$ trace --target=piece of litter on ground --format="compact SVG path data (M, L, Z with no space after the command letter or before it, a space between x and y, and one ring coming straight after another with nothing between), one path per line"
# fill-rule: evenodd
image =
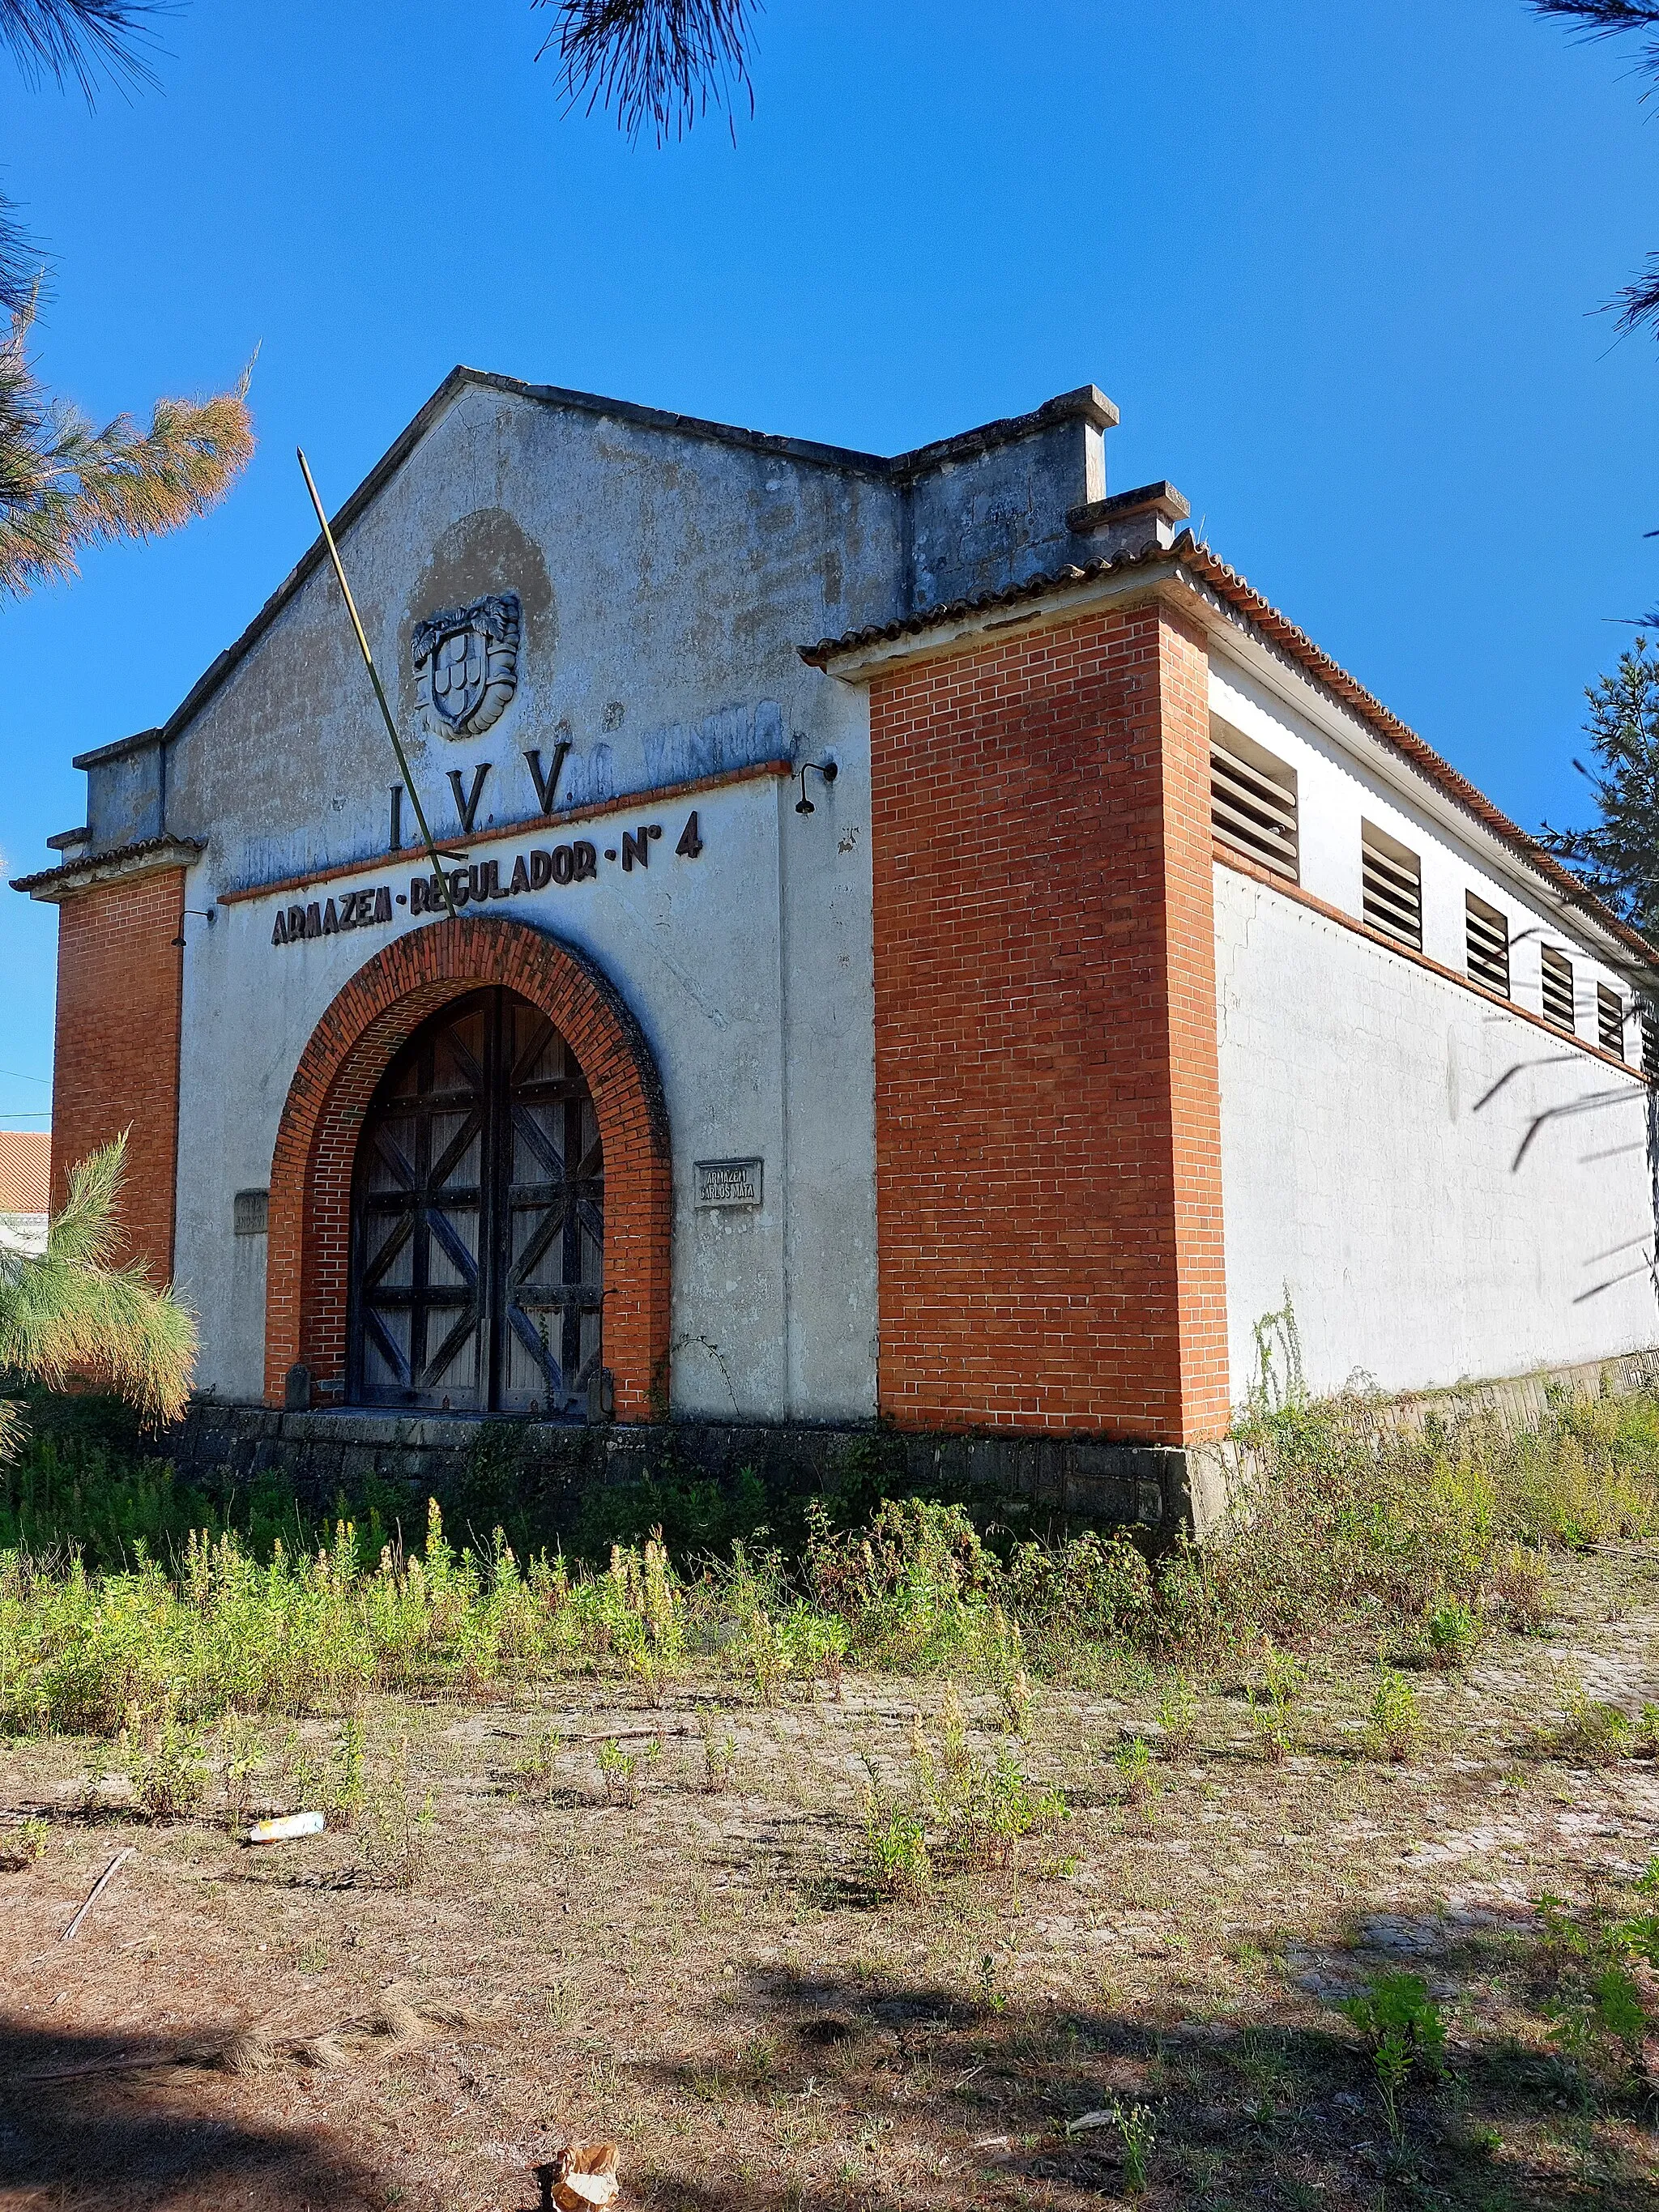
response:
M1115 2116L1111 2112L1102 2110L1089 2112L1065 2124L1065 2132L1069 2136L1083 2131L1113 2124Z
M1010 2148L1012 2138L1005 2135L976 2140L974 2145L974 2148Z
M258 1844L293 1839L324 1832L326 1826L325 1814L320 1811L307 1811L252 1823L248 1832L246 1840L249 1844Z
M64 1931L60 1941L67 1942L75 1936L92 1908L120 1867L134 1855L135 1846L126 1846L117 1852L93 1887L88 1897Z
M599 2144L570 2144L551 2160L532 2168L541 2189L541 2212L586 2212L586 2207L604 2208L612 2204L620 2189L617 2174L618 2147L615 2141Z

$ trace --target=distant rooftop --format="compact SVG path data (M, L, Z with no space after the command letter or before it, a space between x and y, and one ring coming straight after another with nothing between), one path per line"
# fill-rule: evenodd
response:
M45 1215L48 1212L51 1146L49 1132L0 1132L0 1214Z

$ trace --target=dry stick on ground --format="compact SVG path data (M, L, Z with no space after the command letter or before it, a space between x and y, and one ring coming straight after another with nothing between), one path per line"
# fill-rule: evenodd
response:
M133 1855L136 1847L126 1845L115 1855L64 1932L59 1941L65 1942L74 1937L94 1905L121 1866Z

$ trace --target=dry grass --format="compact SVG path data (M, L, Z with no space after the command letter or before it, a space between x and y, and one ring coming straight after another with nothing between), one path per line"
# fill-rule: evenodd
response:
M1578 2000L1561 1925L1637 1908L1633 1882L1659 1844L1651 1762L1576 1747L1575 1699L1612 1703L1633 1718L1658 1692L1655 1561L1644 1547L1613 1546L1558 1566L1556 1643L1492 1629L1463 1668L1413 1672L1421 1735L1399 1764L1366 1746L1380 1675L1374 1639L1333 1638L1277 1678L1259 1656L1171 1671L1127 1650L1093 1688L1037 1687L1018 1737L997 1691L849 1670L744 1693L696 1665L653 1686L625 1672L472 1701L373 1695L357 1709L362 1801L348 1828L259 1854L229 1843L224 1810L284 1809L343 1767L343 1717L319 1714L213 1752L199 1810L132 1830L138 1854L67 1949L57 1939L130 1816L128 1777L85 1738L13 1739L0 1768L0 1815L48 1821L44 1854L3 1879L0 2167L25 2205L530 2207L529 2168L566 2138L622 2140L624 2203L667 2209L1099 2206L1126 2196L1131 2133L1146 2160L1146 2204L1643 2208L1659 2201L1647 2087ZM950 1768L1003 1758L1067 1812L919 1886L882 1884L866 1846L869 1790L946 1802ZM1422 1974L1452 2019L1447 2075L1407 2085L1396 2152L1358 2034L1336 2007L1376 1974L1406 1964ZM171 2065L38 2078L159 2051ZM1552 1935L1534 1904L1546 1892L1563 1899ZM607 1786L617 1753L633 1761L627 1790Z

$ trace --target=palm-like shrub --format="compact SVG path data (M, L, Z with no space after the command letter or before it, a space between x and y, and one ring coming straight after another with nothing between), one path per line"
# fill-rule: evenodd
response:
M114 1208L125 1175L125 1135L72 1170L67 1202L51 1224L46 1251L37 1256L0 1246L0 1370L54 1387L76 1376L94 1380L125 1398L148 1417L166 1420L179 1418L186 1401L198 1343L194 1320L167 1289L155 1289L137 1263L114 1264L120 1231ZM15 1451L22 1420L18 1404L0 1398L0 1459Z

